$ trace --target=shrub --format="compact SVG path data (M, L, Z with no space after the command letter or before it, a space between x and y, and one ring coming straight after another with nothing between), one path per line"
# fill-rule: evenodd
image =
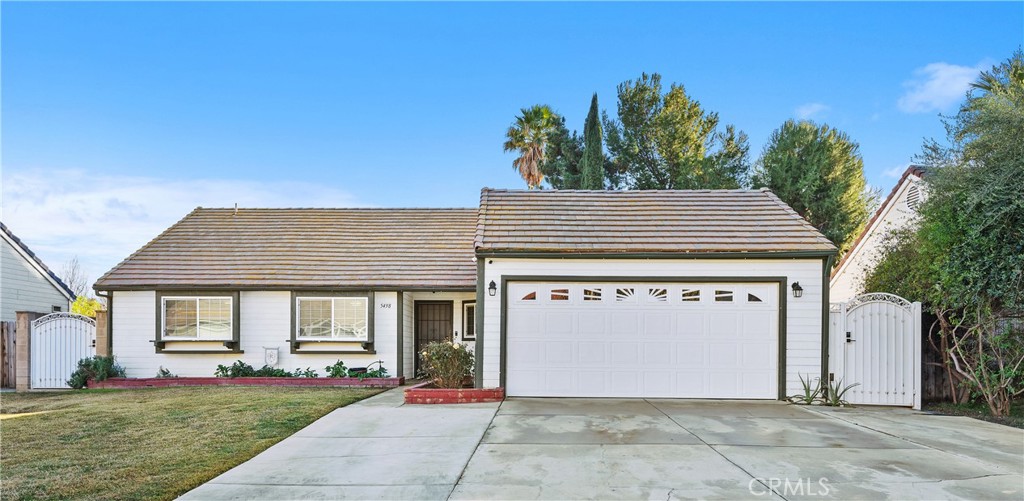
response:
M78 363L77 369L72 374L67 384L75 389L81 389L86 387L89 380L98 381L102 381L112 377L126 377L125 370L119 365L115 361L114 357L94 356L94 357L81 359Z
M440 388L462 388L465 377L472 375L474 364L474 355L465 345L449 341L429 343L420 354L425 372L434 385Z
M304 370L298 368L292 373L294 377L315 378L319 377L318 373L314 370L308 367Z
M250 365L240 360L238 360L230 366L218 365L214 373L215 377L225 377L229 378L244 377L296 377L307 374L298 370L294 374L286 370L265 365L259 369L255 369ZM316 377L315 371L309 371L314 375L306 377Z
M345 365L343 361L339 360L334 364L333 364L324 368L327 373L327 377L333 378L337 378L348 377L349 374L348 369Z
M157 373L155 377L158 378L176 378L177 376L162 366L160 366Z

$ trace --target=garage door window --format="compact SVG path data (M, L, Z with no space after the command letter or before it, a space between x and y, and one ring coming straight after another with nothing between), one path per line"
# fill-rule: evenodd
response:
M583 288L583 301L601 301L602 297L602 289L598 288Z
M616 302L635 302L636 299L635 294L635 290L632 288L616 288Z
M664 288L648 288L648 299L653 302L668 302L668 290Z
M715 290L715 302L733 302L733 291L729 290Z
M686 302L699 302L701 298L701 293L700 289L683 288L681 292L681 301Z

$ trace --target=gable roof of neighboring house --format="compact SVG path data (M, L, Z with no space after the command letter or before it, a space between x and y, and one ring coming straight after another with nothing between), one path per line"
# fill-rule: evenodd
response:
M21 240L4 224L0 221L0 233L3 237L15 250L19 254L64 296L70 301L74 301L77 297L74 293L55 273L51 271L41 259Z
M550 253L583 254L638 253L760 253L793 252L827 255L835 252L836 246L769 190L661 190L639 191L511 190L486 189L482 190L475 244L477 251L484 253Z
M925 173L925 167L911 164L903 173L890 192L869 220L856 240L834 269L831 276L833 280L855 259L858 254L864 252L864 244L868 237L879 230L882 221L885 215L891 211L898 198L899 193L924 177ZM919 191L915 196L918 204L921 200L921 195Z
M237 209L211 209L197 208L101 277L94 286L98 290L153 289L217 289L392 288L473 289L477 281L472 242L477 220L477 209Z

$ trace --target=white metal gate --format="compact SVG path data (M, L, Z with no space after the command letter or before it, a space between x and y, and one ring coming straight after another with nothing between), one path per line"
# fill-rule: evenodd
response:
M832 303L830 311L829 369L832 377L843 386L858 384L846 393L845 399L853 404L908 406L921 409L921 304L888 293L871 293L858 296L845 303Z
M30 358L31 388L68 388L67 381L76 368L79 360L94 356L96 351L95 320L88 317L71 313L61 312L40 317L31 323Z

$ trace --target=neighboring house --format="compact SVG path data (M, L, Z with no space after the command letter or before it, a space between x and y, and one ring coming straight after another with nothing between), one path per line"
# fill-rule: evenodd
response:
M21 240L12 233L6 225L0 222L0 232L3 242L2 257L0 257L0 321L16 321L16 311L27 311L47 314L52 312L69 311L75 295Z
M453 339L475 344L477 386L504 386L512 396L583 396L777 399L800 391L799 377L820 377L827 366L827 281L836 247L769 191L519 191L483 189L479 209L197 209L99 279L94 288L110 295L113 352L132 377L150 377L162 366L182 376L211 376L216 366L238 359L262 366L267 349L277 353L280 367L322 368L340 358L353 367L379 360L395 375L414 376L418 350L428 341Z
M863 282L868 272L872 270L879 260L881 251L888 235L915 223L919 207L925 195L922 179L924 172L923 167L911 165L902 175L892 190L869 221L849 251L845 254L833 273L830 282L830 300L834 302L844 302L863 292ZM907 298L913 301L918 301L922 298Z

